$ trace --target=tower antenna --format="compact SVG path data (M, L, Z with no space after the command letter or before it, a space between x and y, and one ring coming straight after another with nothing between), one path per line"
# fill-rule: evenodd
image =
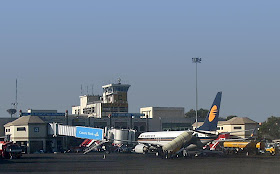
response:
M16 94L15 107L16 111L17 109L17 104L18 106L17 99L17 78L16 81Z

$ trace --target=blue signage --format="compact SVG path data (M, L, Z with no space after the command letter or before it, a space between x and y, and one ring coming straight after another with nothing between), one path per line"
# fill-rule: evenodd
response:
M91 139L98 140L103 140L103 129L98 128L94 128L82 127L77 126L76 129L76 137L81 138Z
M22 113L22 116L65 116L65 113Z
M136 118L138 118L142 116L145 116L145 114L137 113L112 113L111 116L114 117L132 117L132 116Z

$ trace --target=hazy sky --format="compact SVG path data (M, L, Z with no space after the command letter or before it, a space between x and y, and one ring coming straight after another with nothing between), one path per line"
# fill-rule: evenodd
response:
M249 117L257 121L263 121L271 115L280 116L280 90L280 56L280 21L279 0L264 1L260 0L235 1L213 0L188 1L184 0L171 1L161 0L150 0L134 1L130 0L82 1L61 0L57 1L24 1L0 1L0 78L1 82L0 93L0 117L10 117L6 111L15 100L15 79L18 78L18 108L24 111L29 108L36 109L56 109L60 112L71 110L71 106L79 104L80 85L88 86L91 94L91 85L94 85L94 94L102 94L101 86L107 83L116 81L119 76L125 82L131 84L128 96L130 112L139 112L139 107L152 106L166 106L185 107L185 111L195 107L195 66L192 62L191 57L202 57L202 63L198 65L198 74L199 108L209 109L215 96L218 91L223 91L221 110L221 116L236 115L243 117Z

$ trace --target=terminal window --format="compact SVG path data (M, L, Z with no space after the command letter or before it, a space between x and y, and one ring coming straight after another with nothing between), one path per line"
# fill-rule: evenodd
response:
M234 129L241 129L241 127L234 127Z
M18 126L17 131L26 131L26 128L24 127L19 127Z
M34 132L39 132L39 127L34 127Z

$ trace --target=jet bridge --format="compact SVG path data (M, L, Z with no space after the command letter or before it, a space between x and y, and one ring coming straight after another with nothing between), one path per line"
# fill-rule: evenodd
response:
M48 134L54 136L52 137L63 136L68 136L85 139L88 141L82 143L82 144L86 144L85 146L86 148L84 152L84 154L85 154L93 150L95 150L100 146L105 144L103 143L106 143L110 142L113 146L120 147L124 144L133 144L135 141L135 135L136 131L131 129L106 129L104 130L100 128L96 128L77 126L62 125L57 123L49 123L49 125ZM88 142L88 144L85 143Z
M70 136L79 138L90 139L96 140L103 141L104 137L104 133L103 129L97 128L85 127L79 126L75 126L63 125L56 123L49 123L48 128L49 126L48 133L48 134L54 136L52 137L63 136Z

